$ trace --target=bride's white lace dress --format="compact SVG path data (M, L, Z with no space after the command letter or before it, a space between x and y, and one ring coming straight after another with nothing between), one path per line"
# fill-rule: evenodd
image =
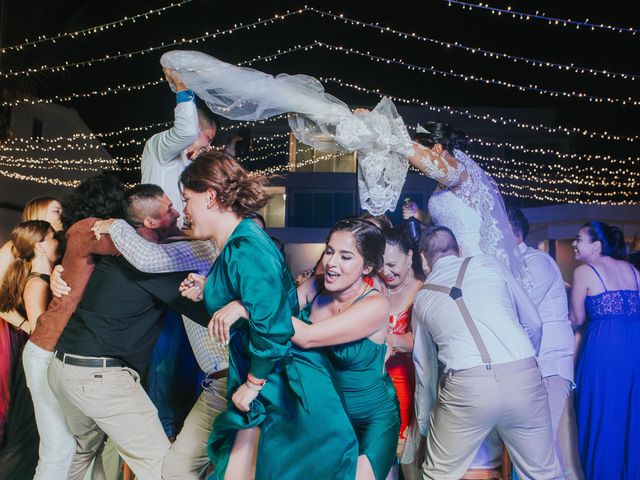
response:
M503 262L523 285L528 283L528 275L515 241L501 195L495 181L485 172L464 152L454 149L452 157L439 156L419 144L414 144L415 152L411 160L425 175L437 181L439 185L430 198L428 205L428 210L434 224L449 227L453 232L464 256L472 256L482 254L493 255Z

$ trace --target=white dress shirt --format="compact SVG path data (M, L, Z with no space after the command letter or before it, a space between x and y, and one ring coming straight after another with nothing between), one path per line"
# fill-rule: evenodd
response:
M178 212L182 213L184 206L179 186L179 177L184 170L191 162L186 156L186 150L197 138L199 127L196 105L192 99L186 100L187 96L184 96L185 102L179 95L186 92L178 92L178 102L174 110L174 125L169 129L153 135L146 143L143 152L141 161L142 183L148 183L159 185L167 195ZM178 226L183 227L183 215L178 220Z
M542 325L538 312L526 293L507 268L496 258L486 255L474 256L469 265L461 288L465 302L493 363L497 364L510 362L534 356L539 349L542 330ZM428 332L438 347L438 358L444 365L444 371L466 369L483 365L480 353L455 302L447 294L423 289L418 292L414 301L414 312L416 319ZM464 258L450 255L437 260L425 282L450 287L454 285Z
M573 365L574 336L568 315L568 301L561 272L553 258L543 251L529 247L521 242L518 247L529 270L533 281L532 287L527 289L527 293L539 312L543 325L543 330L540 350L538 356L538 364L543 377L558 375L573 382L574 363Z

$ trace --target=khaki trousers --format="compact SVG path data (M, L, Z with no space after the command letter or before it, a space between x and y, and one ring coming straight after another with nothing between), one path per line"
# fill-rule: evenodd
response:
M437 401L430 417L430 428L427 443L427 456L424 466L423 479L454 480L461 478L468 468L485 437L495 428L507 447L515 465L528 476L537 480L562 480L554 452L550 413L546 393L535 359L529 358L524 360L494 365L491 371L482 366L443 375Z
M227 378L216 379L203 381L204 389L185 421L182 429L164 459L162 467L162 480L200 480L206 478L207 468L210 463L207 453L208 439L212 430L214 420L219 414L227 409L226 391L227 387Z
M584 475L580 461L577 440L577 430L573 400L573 394L571 388L571 382L557 375L544 377L543 381L548 395L548 400L550 408L556 449L560 466L566 480L584 480Z
M118 367L103 368L79 367L64 363L57 358L52 361L48 375L50 385L61 406L70 430L76 439L77 445L76 455L69 474L69 480L81 480L91 461L102 449L106 435L111 438L121 456L131 468L138 480L161 480L161 471L162 461L170 446L157 414L157 411L140 384L138 374L131 369Z

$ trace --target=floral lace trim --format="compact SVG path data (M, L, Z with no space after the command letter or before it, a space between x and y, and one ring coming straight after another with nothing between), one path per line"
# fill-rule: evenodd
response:
M616 290L618 291L606 291L599 295L587 297L592 303L591 316L622 315L638 315L640 312L640 294L636 291Z
M459 162L455 168L450 166L443 157L440 157L441 162L434 162L426 152L430 149L422 145L416 144L418 151L425 152L420 161L421 165L424 166L424 174L444 185L455 185L459 180L461 175L465 170L463 165Z
M361 206L374 215L380 215L386 211L395 209L408 172L408 158L413 152L413 145L402 119L389 99L383 98L373 111L360 115L353 115L342 119L336 128L335 140L345 149L359 152L358 182Z

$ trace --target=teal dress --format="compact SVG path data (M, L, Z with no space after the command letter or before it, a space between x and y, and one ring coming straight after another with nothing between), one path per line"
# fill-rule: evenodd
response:
M334 384L334 372L330 361L321 351L296 349L290 342L294 332L290 316L299 312L296 288L281 254L271 239L251 220L243 220L235 229L210 270L204 289L204 303L211 314L233 300L240 300L249 312L250 320L243 319L233 324L229 346L228 409L217 417L209 441L209 455L216 468L216 478L223 480L236 434L240 429L260 427L256 479L300 480L354 479L357 464L358 446L355 434ZM258 378L266 378L267 382L252 404L249 412L240 412L231 401L231 395L246 379L249 371Z
M400 417L399 404L394 386L385 368L385 360L386 344L377 344L366 337L349 343L328 347L327 351L335 370L337 385L341 389L348 415L355 430L359 445L359 455L366 455L374 472L376 480L384 480L395 461L401 421ZM304 309L305 317L310 314L311 303Z

